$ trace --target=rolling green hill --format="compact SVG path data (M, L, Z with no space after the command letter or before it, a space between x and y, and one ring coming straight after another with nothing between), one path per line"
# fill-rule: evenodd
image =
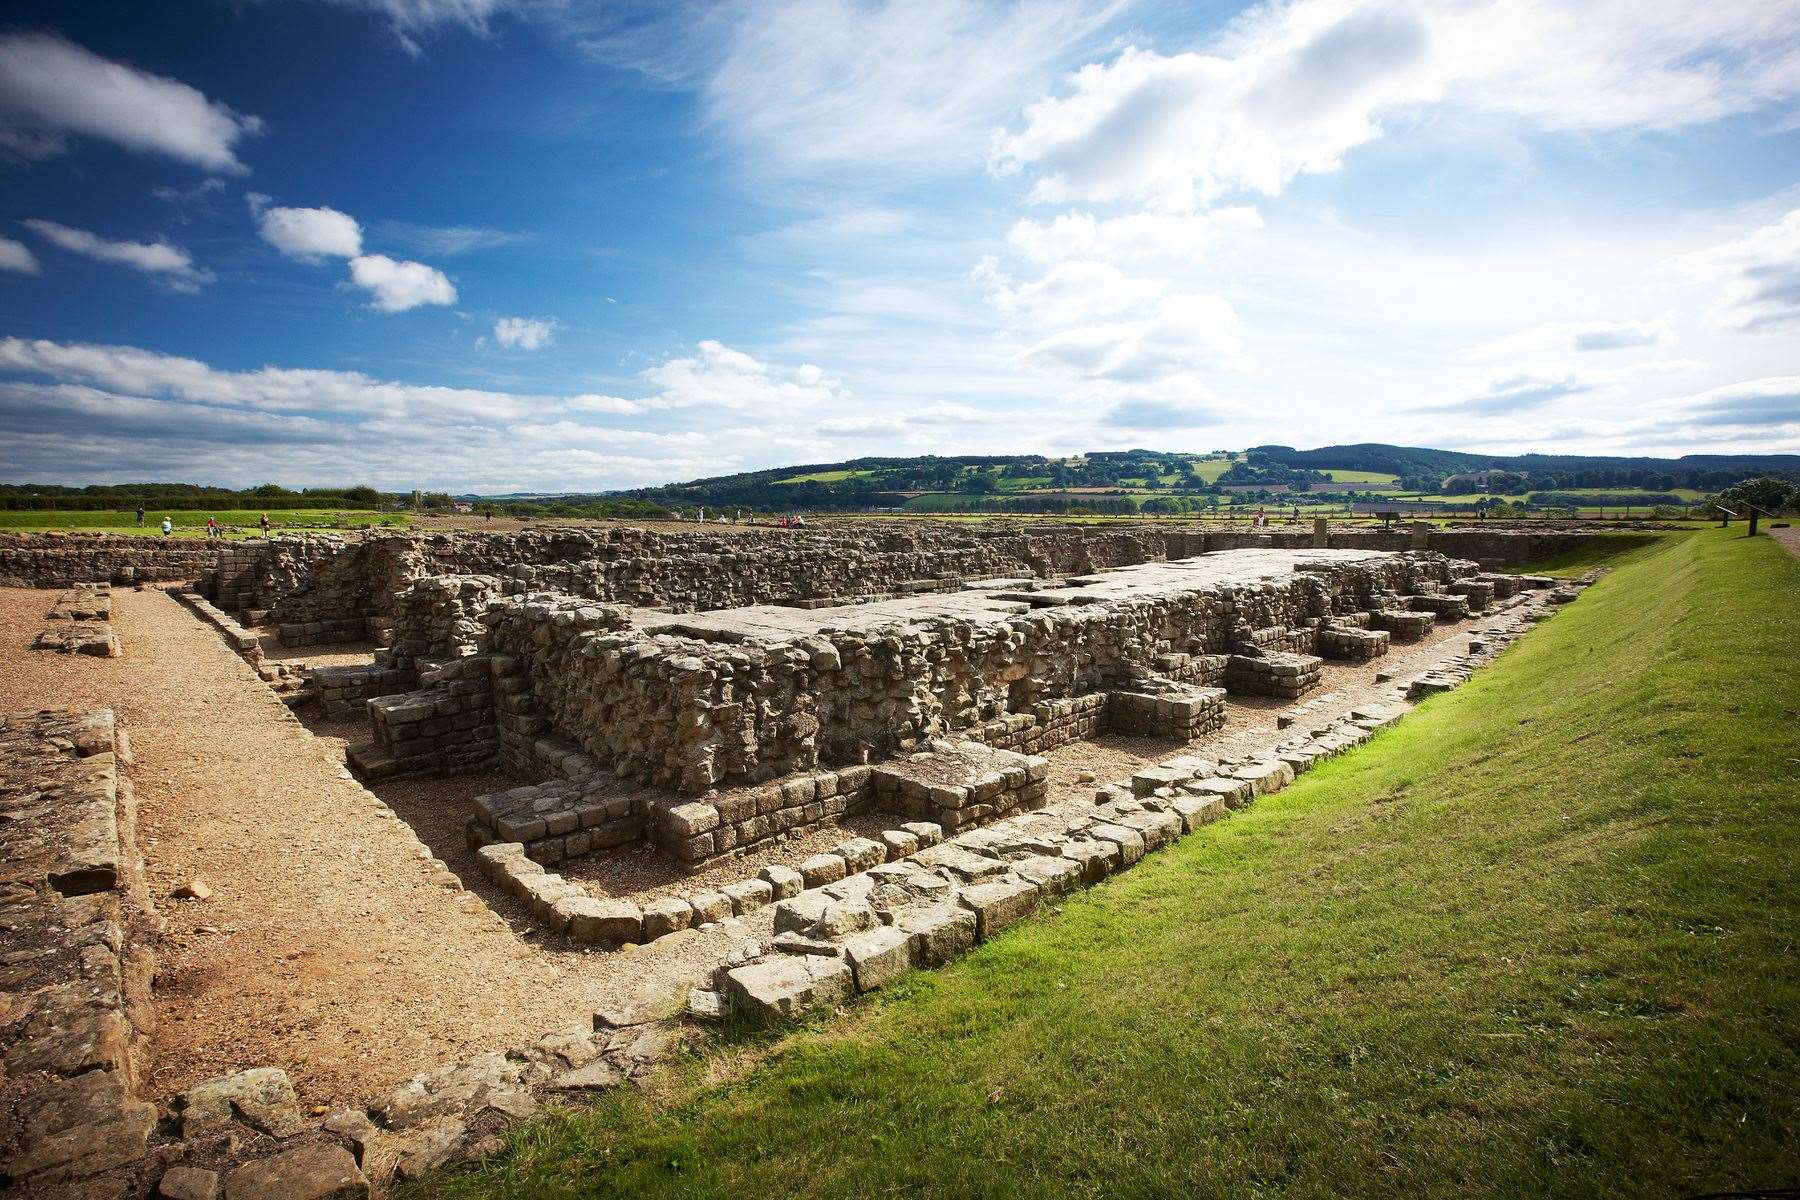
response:
M838 463L799 464L626 492L621 496L667 508L870 511L892 510L1053 512L1085 507L1101 512L1196 511L1229 489L1241 499L1263 491L1284 496L1330 485L1340 503L1344 484L1452 497L1470 505L1483 496L1634 494L1699 498L1746 479L1771 475L1800 480L1800 455L1691 455L1676 459L1527 454L1511 456L1367 443L1303 450L1277 445L1257 446L1233 455L1140 449L1098 452L1058 459L1035 456L866 457Z

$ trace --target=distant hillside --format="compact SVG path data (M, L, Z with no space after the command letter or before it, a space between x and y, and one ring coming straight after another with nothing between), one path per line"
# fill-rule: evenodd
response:
M1182 512L1203 511L1234 501L1343 502L1347 493L1459 497L1540 495L1544 506L1584 492L1606 495L1608 503L1647 505L1695 499L1749 478L1771 475L1800 480L1800 455L1688 455L1679 459L1531 454L1506 456L1370 443L1303 450L1281 445L1256 446L1242 452L1105 451L1055 460L1041 456L866 457L839 462L801 464L617 493L617 497L673 509L817 510Z

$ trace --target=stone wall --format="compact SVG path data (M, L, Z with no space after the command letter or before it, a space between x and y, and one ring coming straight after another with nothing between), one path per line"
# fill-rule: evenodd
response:
M620 774L691 795L890 756L950 734L1003 747L1050 748L1044 734L1061 720L1071 739L1091 730L1092 712L1060 711L1055 707L1150 674L1189 684L1229 686L1287 696L1317 680L1317 659L1301 662L1244 642L1261 629L1316 642L1320 623L1389 603L1394 595L1438 586L1470 568L1431 553L1309 565L1278 583L1242 588L1194 588L1033 608L1000 620L926 618L863 631L823 628L814 636L784 641L718 641L633 628L628 610L555 594L498 595L490 577L434 579L409 592L396 626L394 666L433 654L474 649L504 658L527 681L511 692L501 720L521 744L553 729ZM438 691L398 699L385 711L462 718ZM388 714L376 716L384 746L404 739ZM1241 652L1250 659L1229 672L1221 655ZM421 753L404 757L427 762L431 743L415 742ZM1459 607L1464 596L1429 597Z
M0 587L55 588L81 583L117 583L193 580L215 567L223 550L222 543L193 539L78 533L46 533L38 534L0 534Z
M5 1181L24 1195L111 1195L124 1190L118 1174L143 1155L156 1124L157 1108L138 1097L147 1072L153 921L144 891L135 839L135 806L129 780L119 767L128 754L110 709L87 714L52 710L0 717L0 855L7 864L0 929L0 989L9 997L0 1025L6 1047L0 1132Z

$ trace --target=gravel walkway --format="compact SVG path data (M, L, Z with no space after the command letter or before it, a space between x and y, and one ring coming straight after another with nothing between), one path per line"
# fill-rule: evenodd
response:
M309 1105L364 1100L392 1083L465 1054L523 1044L553 1030L588 1027L592 1012L655 985L667 989L702 978L732 942L751 935L753 926L734 922L715 933L670 939L620 954L544 945L522 913L510 924L478 897L432 882L411 829L374 807L367 792L340 775L340 744L310 734L216 635L160 590L114 590L114 621L126 650L121 660L26 650L54 591L0 590L0 710L112 706L130 735L149 888L169 926L159 948L151 1095L165 1098L210 1075L261 1064L286 1067ZM197 877L213 891L206 901L172 901L172 889Z
M1796 557L1800 559L1800 528L1789 524L1788 528L1768 528L1768 534L1781 544Z

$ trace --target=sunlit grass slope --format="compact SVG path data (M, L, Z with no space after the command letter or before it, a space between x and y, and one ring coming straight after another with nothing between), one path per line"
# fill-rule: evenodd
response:
M1800 1184L1800 880L1800 792L1793 783L1800 760L1800 566L1771 541L1708 530L1630 551L1615 571L1464 687L1434 700L1363 749L998 939L947 971L918 975L881 1001L770 1043L728 1036L645 1093L621 1092L595 1111L543 1120L516 1133L507 1153L473 1174L428 1181L453 1196L696 1195L1676 1196L1702 1190Z

